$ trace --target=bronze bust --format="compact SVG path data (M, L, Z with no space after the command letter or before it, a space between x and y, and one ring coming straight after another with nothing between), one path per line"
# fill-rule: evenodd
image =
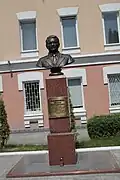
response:
M47 36L46 43L46 48L47 48L49 52L48 55L45 56L39 59L36 65L38 67L45 67L46 69L50 69L51 73L50 76L57 75L62 75L63 73L61 71L63 66L64 67L66 65L70 64L74 62L74 60L71 56L67 54L63 54L58 51L58 49L60 45L59 40L57 36L52 35L48 37Z

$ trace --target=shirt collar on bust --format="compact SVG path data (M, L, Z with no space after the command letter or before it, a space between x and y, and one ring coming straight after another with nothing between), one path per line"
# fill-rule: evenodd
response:
M55 54L52 53L48 53L48 56L50 57L54 56L52 55L59 56L60 54L60 52L58 50Z

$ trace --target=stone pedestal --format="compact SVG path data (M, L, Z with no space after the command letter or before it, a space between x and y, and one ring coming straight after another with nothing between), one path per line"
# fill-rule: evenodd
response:
M49 155L49 164L52 165L60 165L60 160L62 157L64 165L74 164L76 163L75 148L74 138L74 134L70 133L56 133L48 135L48 139Z
M66 80L65 76L61 75L63 76L51 76L47 79L46 80L46 86L48 103L49 117L49 121L50 133L48 136L48 140L49 160L49 164L52 165L60 165L61 163L61 158L62 160L64 165L75 164L76 162L75 143L74 134L70 132L70 127L69 110L68 95L68 91L67 87Z

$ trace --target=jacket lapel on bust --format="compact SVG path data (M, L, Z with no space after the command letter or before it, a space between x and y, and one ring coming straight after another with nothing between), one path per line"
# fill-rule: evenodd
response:
M52 62L51 58L48 57L44 62L46 64L50 66L51 68L52 66Z
M62 61L66 58L62 56L64 55L60 54L59 53L59 58L58 56L59 61L57 61L57 66L60 66L61 62L64 62Z

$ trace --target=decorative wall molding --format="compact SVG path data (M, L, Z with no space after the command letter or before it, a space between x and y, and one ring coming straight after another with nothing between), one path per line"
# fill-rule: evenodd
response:
M65 68L66 70L69 66L69 68L76 66L74 67L83 67L93 65L101 65L116 64L120 63L120 53L119 51L113 52L108 52L92 54L78 55L72 55L72 56L75 60L75 62L74 63L67 66ZM34 70L43 70L46 68L40 68L36 67L36 64L38 60L39 59L35 57L33 58L28 58L27 56L27 58L11 60L9 60L11 65L12 72L22 72ZM5 61L0 60L0 73L3 73L10 72L10 70L9 65L7 60Z
M104 67L103 70L103 74L104 84L108 84L108 75L111 74L115 74L120 73L120 65L112 65L110 66Z
M114 113L120 113L120 107L109 107L109 110L111 114Z
M67 78L73 78L82 77L82 83L83 85L87 85L86 71L86 69L78 68L73 68L71 69L63 69L62 71L65 75Z
M43 123L43 113L42 112L38 114L26 115L24 115L24 122L25 128L30 128L30 122L33 121L31 122L36 121L38 123L38 127L43 127L44 126Z
M99 7L102 13L103 12L107 12L120 11L120 3L111 3L107 4L99 5Z
M25 20L36 19L36 11L26 11L17 13L16 14L19 21Z
M66 7L68 8L63 8L57 9L58 14L60 17L71 16L76 16L78 13L78 9L80 8L76 7Z
M37 81L36 80L40 81L40 85L39 83L40 87L40 89L44 88L43 75L43 73L41 72L26 72L18 74L18 88L19 90L23 90L23 86L22 83L26 81L35 81L33 80Z

